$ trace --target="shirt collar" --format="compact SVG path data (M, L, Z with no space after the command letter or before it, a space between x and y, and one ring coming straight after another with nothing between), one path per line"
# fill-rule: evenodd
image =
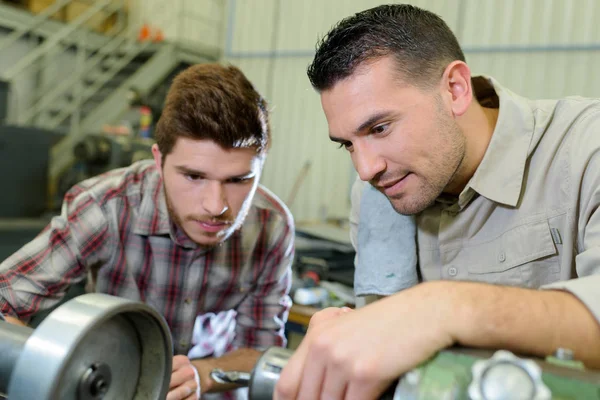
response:
M483 158L475 173L459 196L458 206L462 209L474 196L474 191L495 202L514 207L518 204L523 184L525 168L528 156L528 152L533 135L534 127L533 111L528 100L513 93L500 85L492 78L486 77L489 86L479 90L489 90L491 84L499 99L499 116L490 142Z

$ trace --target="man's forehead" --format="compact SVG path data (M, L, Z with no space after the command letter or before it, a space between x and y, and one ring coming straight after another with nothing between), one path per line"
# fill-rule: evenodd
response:
M212 140L196 140L185 138L179 138L174 147L172 153L167 158L168 163L170 160L171 165L179 169L187 168L189 170L200 171L208 175L240 175L256 168L264 156L254 148L233 148L227 149L222 147Z

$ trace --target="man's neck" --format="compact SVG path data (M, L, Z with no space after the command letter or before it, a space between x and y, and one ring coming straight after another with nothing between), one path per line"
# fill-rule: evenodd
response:
M465 156L456 175L457 178L449 193L457 195L462 191L472 177L479 166L486 152L490 142L498 119L499 109L482 107L475 99L472 104L464 115L457 119L458 124L462 130L466 140L466 145Z

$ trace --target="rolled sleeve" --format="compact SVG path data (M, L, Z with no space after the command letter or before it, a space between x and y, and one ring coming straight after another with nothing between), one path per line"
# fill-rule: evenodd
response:
M240 348L248 347L263 350L272 346L286 346L285 325L292 304L289 294L291 286L292 274L291 270L294 254L294 226L290 216L286 224L281 224L272 231L272 244L269 248L264 259L260 261L262 273L254 289L240 305L237 309L235 347Z
M579 132L578 141L571 151L571 169L576 173L569 179L577 183L578 197L577 243L573 244L578 253L575 257L575 270L577 278L553 283L540 288L544 289L563 290L575 295L589 310L600 324L600 182L600 141L597 136L600 128L600 113L595 112L579 122Z
M600 288L600 275L594 275L555 283L543 286L542 289L567 291L577 297L589 310L600 324L600 294L598 288Z

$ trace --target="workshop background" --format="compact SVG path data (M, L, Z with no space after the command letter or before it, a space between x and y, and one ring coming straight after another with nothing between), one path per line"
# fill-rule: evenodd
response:
M298 231L296 270L301 285L308 285L312 275L352 287L353 255L348 236L349 192L356 175L347 153L328 140L327 124L318 99L306 76L306 66L311 62L316 42L337 20L383 2L373 0L143 0L0 0L0 181L4 194L0 199L0 261L35 236L59 210L62 196L72 185L85 178L151 156L152 131L173 76L191 64L216 61L238 65L270 103L272 114L273 142L261 182L286 201L296 219ZM421 0L408 2L439 14L457 35L474 73L491 75L516 92L534 98L552 98L569 95L600 96L600 76L595 72L600 60L600 3L595 0ZM347 291L336 294L343 299Z

